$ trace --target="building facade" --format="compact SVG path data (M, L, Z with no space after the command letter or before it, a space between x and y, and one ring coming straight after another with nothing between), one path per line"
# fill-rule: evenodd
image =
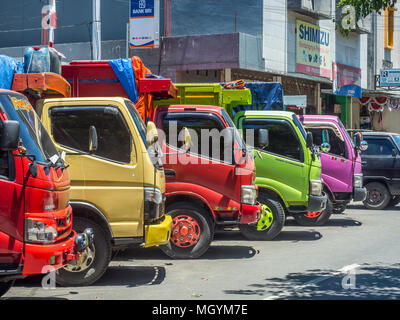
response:
M285 96L306 96L306 109L300 109L295 105L286 105L287 109L300 113L338 114L348 128L372 128L376 130L396 130L394 114L400 114L394 107L396 100L396 91L377 86L376 77L382 69L400 68L399 31L399 11L390 11L389 16L373 14L361 21L358 28L344 36L338 27L342 12L337 7L338 0L181 0L171 1L169 33L164 35L164 5L168 2L160 0L160 44L159 48L129 49L127 38L129 17L129 0L101 0L102 59L123 58L137 54L153 72L178 82L224 82L239 79L247 81L277 81L282 83ZM0 4L0 53L22 58L24 47L41 44L41 8L48 0L16 0L12 2L4 1ZM66 55L66 61L92 58L91 29L92 12L91 1L57 0L57 28L55 32L55 47ZM387 103L378 111L370 106L371 97L390 97L391 104Z

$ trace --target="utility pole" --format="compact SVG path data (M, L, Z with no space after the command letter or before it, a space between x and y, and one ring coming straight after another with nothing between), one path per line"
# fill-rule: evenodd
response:
M93 15L92 26L92 56L93 60L101 60L101 27L100 6L100 0L92 0Z

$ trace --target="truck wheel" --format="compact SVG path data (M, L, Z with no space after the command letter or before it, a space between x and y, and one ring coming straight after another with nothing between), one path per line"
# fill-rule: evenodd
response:
M395 206L400 203L400 196L396 196L392 197L392 198L389 203L389 206Z
M98 280L105 272L111 259L112 248L109 238L103 228L93 221L82 217L75 217L73 224L73 229L77 232L83 232L85 228L92 228L94 233L94 239L93 243L81 257L78 262L72 262L63 268L57 270L56 281L59 285L66 286L87 286L92 284Z
M172 258L184 259L191 258L197 258L204 254L209 247L214 235L214 225L208 213L202 208L187 202L179 202L167 207L166 212L173 218L171 239L169 243L160 247L165 254Z
M367 190L367 194L366 198L363 202L364 206L368 209L382 210L383 209L388 206L389 202L390 202L391 196L388 190L384 184L377 182L370 182L365 186Z
M262 214L257 224L240 224L239 228L243 236L249 240L271 240L275 238L281 231L284 225L286 217L285 216L285 212L281 204L277 201L273 200L269 198L265 195L260 193L258 199L262 206Z
M13 286L14 282L14 280L9 280L11 281L4 282L0 282L0 297L7 293L9 289Z
M298 224L302 225L303 226L321 226L327 223L333 211L333 205L331 200L329 196L328 197L325 210L318 212L308 212L305 214L295 214L293 215Z
M335 214L342 214L345 210L347 206L348 205L341 205L339 206L333 206L333 210L332 213Z

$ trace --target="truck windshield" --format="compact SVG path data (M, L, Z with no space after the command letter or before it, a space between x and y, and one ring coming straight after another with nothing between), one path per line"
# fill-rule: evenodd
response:
M306 132L303 126L299 120L298 119L296 115L293 115L292 118L294 122L299 129L304 138L305 140L306 138Z
M134 104L129 100L125 100L125 102L132 117L135 123L135 124L139 131L146 148L148 148L148 146L146 138L147 129L145 124L137 110Z
M224 119L227 123L229 127L231 127L235 129L236 140L237 140L239 144L242 149L246 149L246 146L240 134L235 126L233 122L227 113L226 113L225 109L221 109L222 115Z
M393 135L393 137L398 147L400 148L400 135Z
M341 128L345 133L347 137L347 138L350 142L353 148L355 148L355 145L353 139L352 140L349 134L343 125L340 119L338 118L337 120L339 125Z
M17 94L0 95L0 105L9 120L17 120L20 124L20 137L22 141L22 145L26 148L26 155L33 155L38 163L46 164L55 163L60 159L59 154L47 132L44 128L38 116L29 102L24 96Z

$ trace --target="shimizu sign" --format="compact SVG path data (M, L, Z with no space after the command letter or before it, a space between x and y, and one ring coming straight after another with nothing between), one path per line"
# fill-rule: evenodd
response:
M332 39L330 31L328 30L301 20L296 20L296 71L299 72L325 77L331 79L332 71L331 46Z

